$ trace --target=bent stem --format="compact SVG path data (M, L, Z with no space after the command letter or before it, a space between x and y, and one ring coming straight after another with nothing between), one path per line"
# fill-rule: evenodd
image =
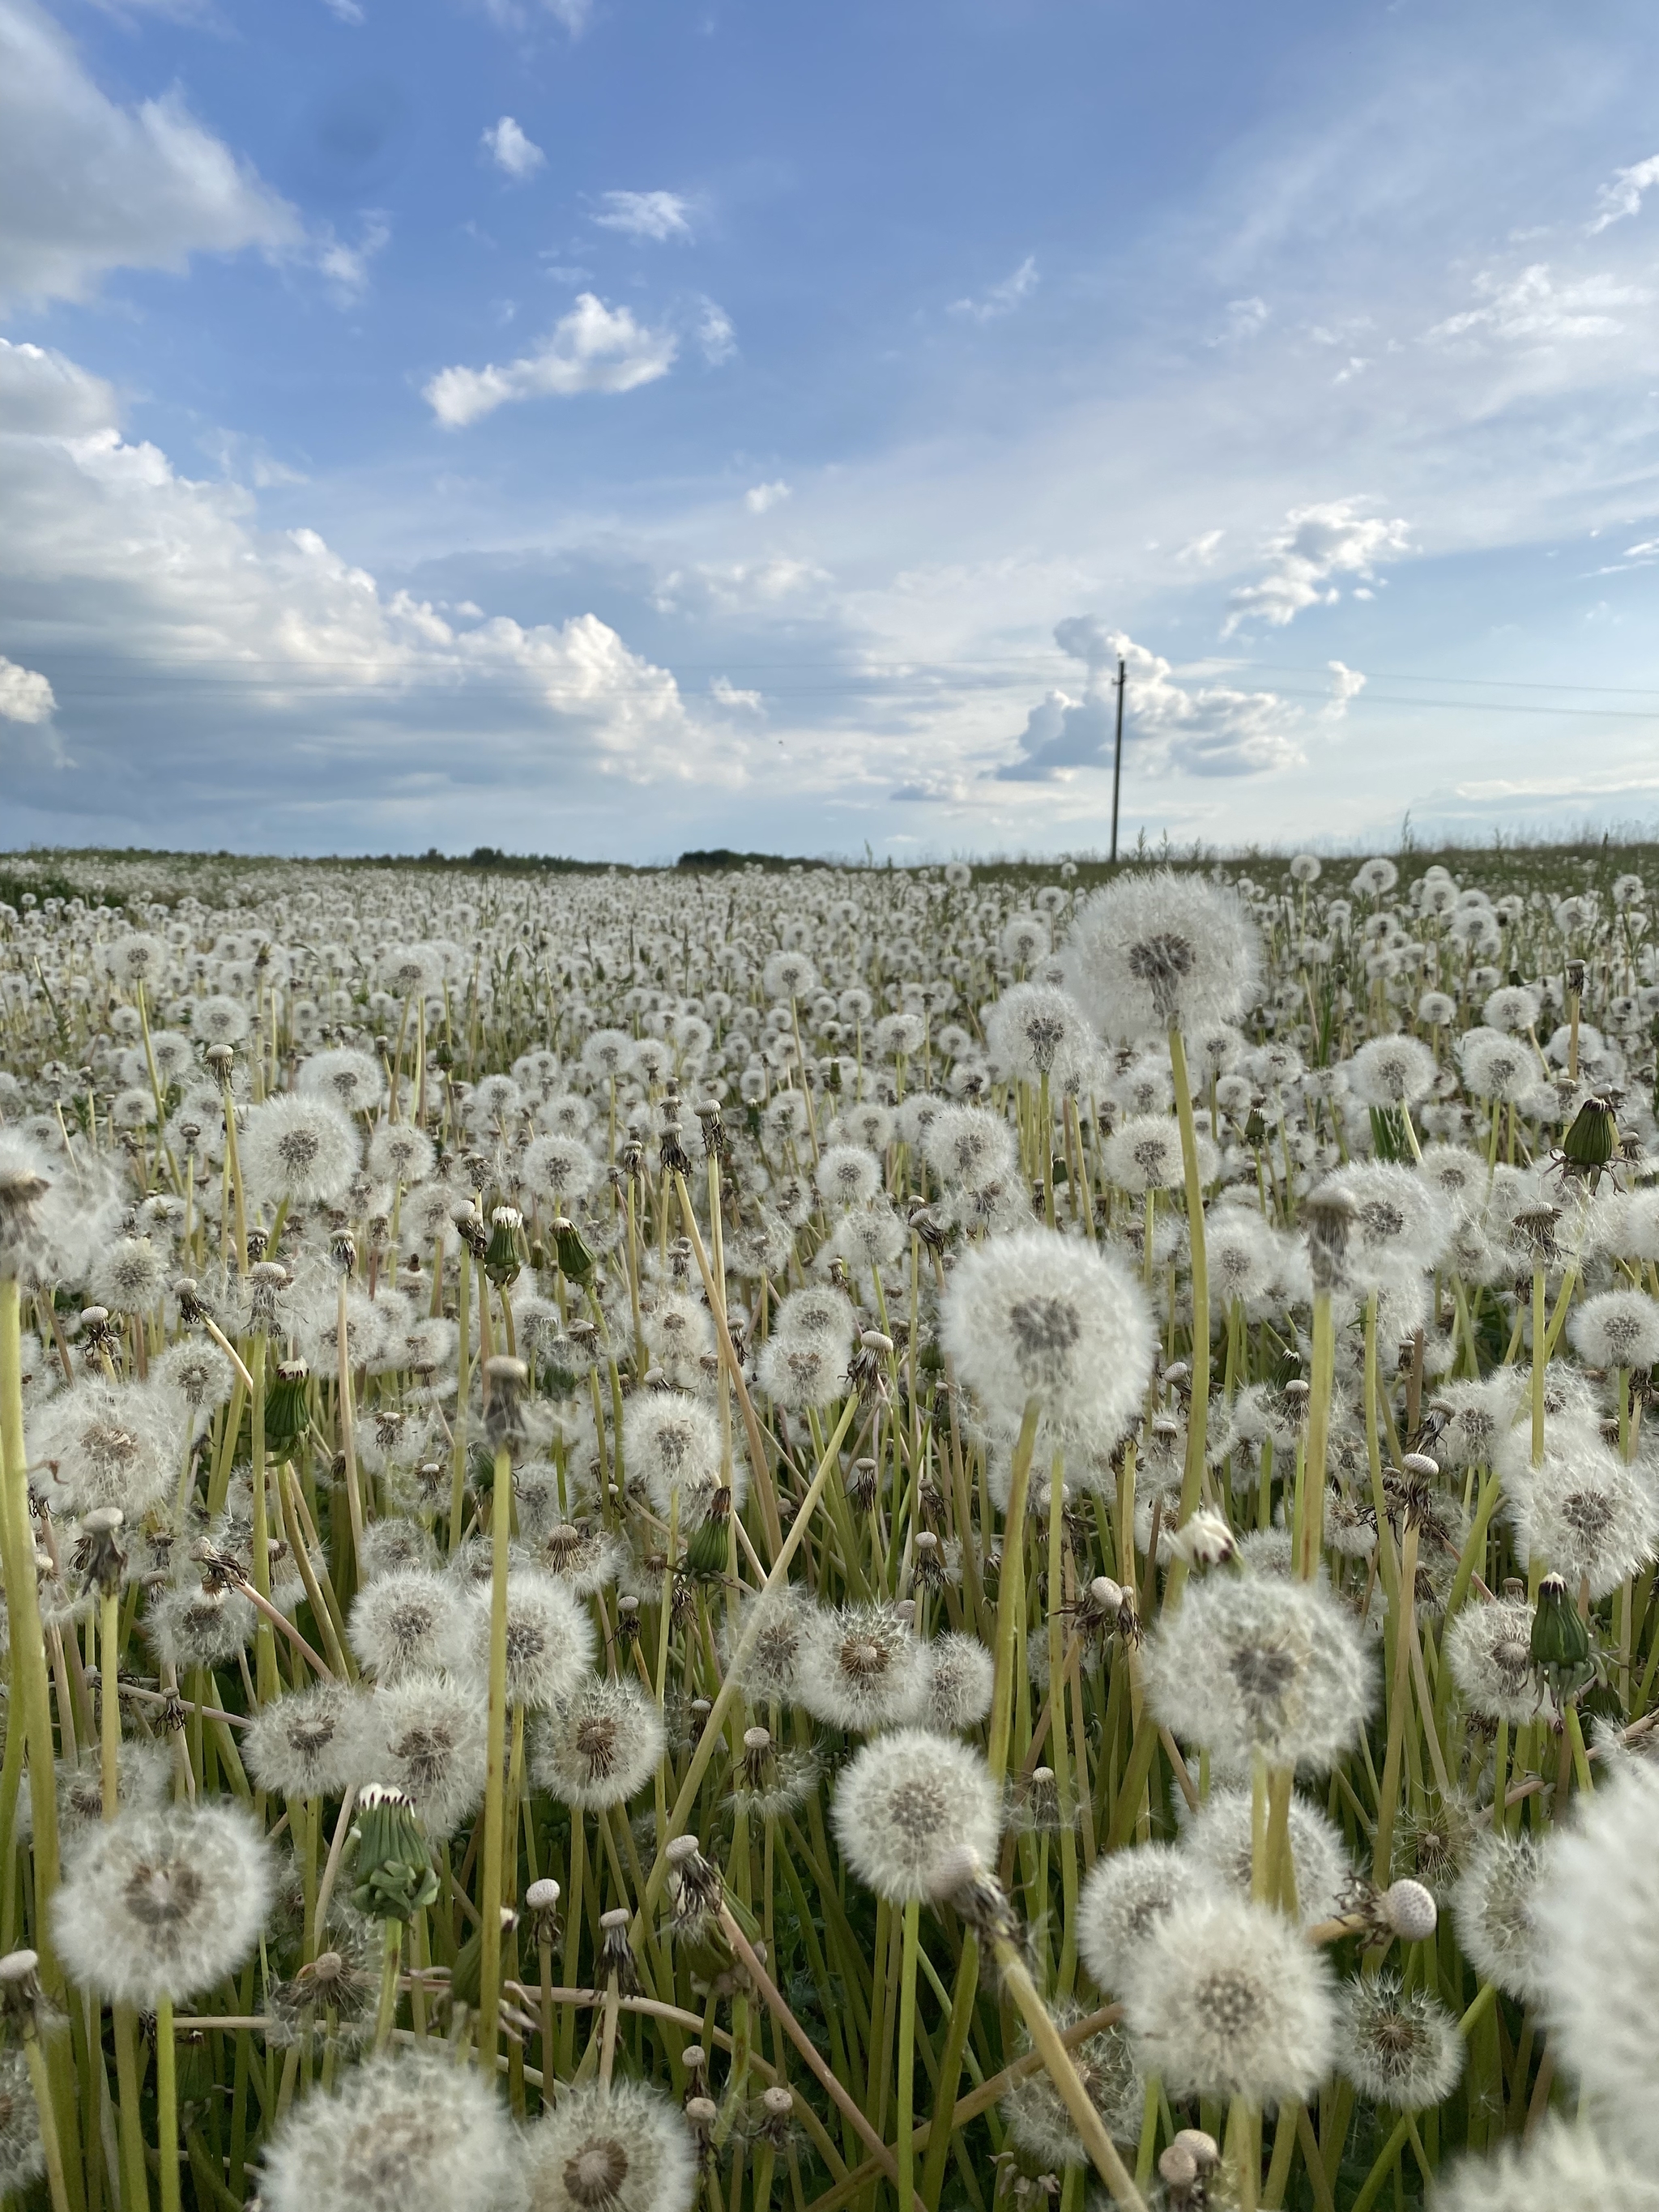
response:
M986 1754L994 1783L1000 1789L1006 1777L1012 1713L1013 1679L1018 1625L1024 1596L1024 1539L1030 1476L1041 1405L1035 1395L1027 1400L1014 1451L1002 1544L1003 1562L999 1583L994 1692Z
M1018 2008L1035 2046L1097 2171L1118 2205L1128 2212L1146 2212L1145 2203L1077 2071L1076 2067L1015 1943L1005 1935L994 1935L993 1946L1005 1989Z

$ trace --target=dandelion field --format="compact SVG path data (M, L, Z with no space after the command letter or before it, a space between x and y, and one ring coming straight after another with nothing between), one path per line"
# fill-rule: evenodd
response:
M0 1539L7 1666L0 1803L0 2194L59 2212L264 2205L269 2212L746 2212L995 2206L1659 2212L1659 1477L1652 1378L1659 1362L1658 966L1642 850L1197 865L611 872L14 855L0 867Z

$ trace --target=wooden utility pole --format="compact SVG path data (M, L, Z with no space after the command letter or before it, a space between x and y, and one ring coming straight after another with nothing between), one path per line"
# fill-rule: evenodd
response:
M1115 737L1109 860L1115 866L1118 856L1119 817L1126 671L1125 659L1120 655L1115 685L1116 693Z

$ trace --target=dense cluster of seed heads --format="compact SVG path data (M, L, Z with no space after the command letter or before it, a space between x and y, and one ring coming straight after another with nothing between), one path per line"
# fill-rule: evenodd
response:
M111 862L95 891L0 904L0 1503L7 1664L0 1808L0 2186L71 2212L149 2206L578 2208L580 2212L1021 2203L1222 2206L1636 2207L1659 2204L1650 2055L1659 2022L1658 1735L1658 1212L1653 1113L1659 969L1643 882L1604 864L1567 888L1517 855L1466 881L1389 862L1116 875L923 870L529 878L417 870Z

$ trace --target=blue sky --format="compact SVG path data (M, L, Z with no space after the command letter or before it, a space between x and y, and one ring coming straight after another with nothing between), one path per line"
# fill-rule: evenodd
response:
M321 851L501 846L653 860L698 843L896 856L1103 845L1116 656L1128 661L1124 824L1183 841L1383 842L1399 829L1646 821L1659 814L1659 19L1645 6L1177 4L641 5L639 0L0 0L0 838Z

